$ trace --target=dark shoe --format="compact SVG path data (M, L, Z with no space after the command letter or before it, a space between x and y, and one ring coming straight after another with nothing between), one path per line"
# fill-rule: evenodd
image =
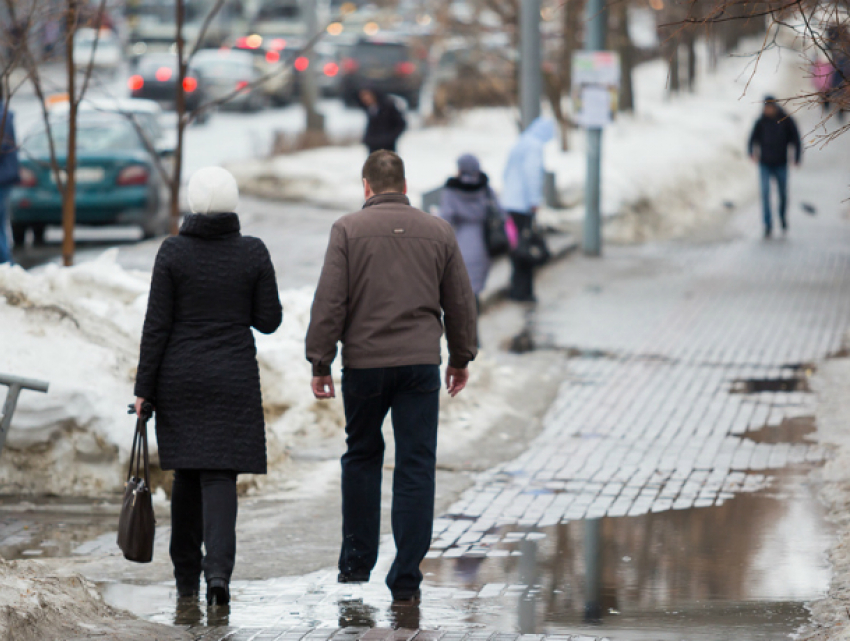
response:
M348 573L340 572L338 576L338 583L367 583L370 578L370 573L366 573L358 572Z
M414 592L393 592L392 595L394 604L408 604L412 605L417 604L421 601L421 590L418 589Z
M772 233L772 229L770 228L765 228L764 233L764 238L766 239L771 237Z
M199 596L200 592L200 582L198 581L197 583L189 584L185 585L177 583L177 595L179 599L186 598L190 598Z
M229 604L230 600L229 586L227 581L223 579L210 579L207 584L207 593L206 598L208 606L224 606Z

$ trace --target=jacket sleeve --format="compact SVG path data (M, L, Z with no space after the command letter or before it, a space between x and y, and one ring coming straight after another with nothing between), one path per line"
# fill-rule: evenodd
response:
M759 119L754 125L749 138L748 143L748 155L753 157L755 147L760 145L760 126L761 122Z
M441 191L439 213L440 217L454 227L456 222L456 212L452 204L457 201L447 193L448 188L444 187Z
M258 240L258 253L260 265L259 273L254 287L252 313L252 326L262 333L270 334L277 330L282 321L283 312L279 296L274 267L267 249L263 242Z
M144 323L134 392L137 397L151 399L155 397L158 373L172 329L175 288L169 262L171 244L167 240L161 247L157 255L153 271L147 310Z
M345 232L340 224L336 223L332 229L322 271L314 298L306 341L306 359L312 363L314 376L326 376L331 374L331 365L337 354L337 344L342 338L346 324L349 294L348 288L349 278L347 247Z
M802 151L802 143L798 128L794 119L790 116L787 117L787 126L789 130L789 140L791 145L794 149L795 159L795 163L800 163Z
M449 245L449 256L440 287L441 304L444 314L445 331L449 350L449 366L462 369L477 356L477 306L467 271L456 240L453 235Z
M526 154L524 165L524 169L529 208L534 208L539 206L543 199L544 164L543 161L543 149L541 148L529 149Z

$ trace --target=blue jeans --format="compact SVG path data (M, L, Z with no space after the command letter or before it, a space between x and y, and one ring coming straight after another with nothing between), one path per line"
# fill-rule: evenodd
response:
M400 367L365 369L346 368L343 373L342 390L346 419L347 451L342 458L342 489L343 539L339 562L340 573L367 578L377 562L380 530L382 467L385 447L381 429L387 414L391 410L396 452L391 519L397 554L385 582L396 598L409 598L418 590L423 577L419 567L430 546L433 526L440 382L440 374L438 365L417 365Z
M0 187L0 264L9 262L13 262L12 257L7 230L9 225L8 216L8 206L11 187Z
M772 221L770 195L770 181L772 177L776 181L779 193L779 217L780 223L783 229L787 228L786 210L787 208L787 186L788 170L787 165L775 166L760 164L760 172L763 214L765 230L768 231L772 230Z

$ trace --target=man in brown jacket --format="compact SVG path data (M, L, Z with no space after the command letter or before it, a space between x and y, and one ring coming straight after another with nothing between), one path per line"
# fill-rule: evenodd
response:
M477 354L475 295L450 224L410 206L407 196L403 161L390 150L371 153L362 170L366 201L363 210L343 217L334 224L313 306L306 344L307 359L313 364L312 390L318 400L335 397L331 368L339 341L343 341L343 399L346 417L347 451L342 458L343 540L339 563L339 582L367 582L378 556L384 439L380 428L391 409L397 456L393 484L392 527L398 552L386 580L396 601L419 600L422 575L419 566L430 546L433 520L441 355L440 342L444 325L450 354L445 381L452 398L464 388L468 379L467 365Z

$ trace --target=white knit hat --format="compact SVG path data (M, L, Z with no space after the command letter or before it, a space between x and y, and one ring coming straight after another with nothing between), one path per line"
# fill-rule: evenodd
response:
M191 211L197 214L233 213L237 209L239 198L237 182L231 173L222 167L208 167L198 170L191 178L188 185L187 196Z

